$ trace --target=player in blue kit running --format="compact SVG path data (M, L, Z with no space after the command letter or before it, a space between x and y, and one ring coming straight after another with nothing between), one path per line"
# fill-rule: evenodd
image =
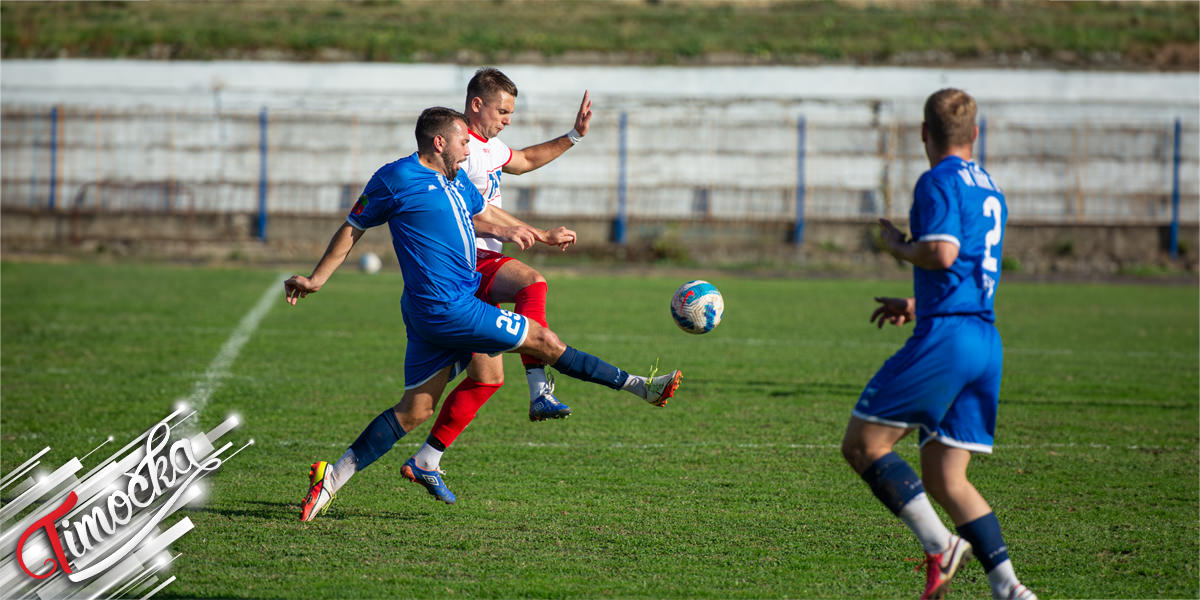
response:
M985 171L971 160L972 146L978 134L975 99L959 89L943 89L931 95L925 103L922 139L931 167L917 182L910 214L911 240L885 219L880 219L882 237L892 255L913 264L914 298L881 298L870 319L881 327L887 321L899 326L916 320L915 331L903 347L887 361L867 385L854 408L841 446L844 457L880 500L914 532L924 547L927 582L922 598L942 598L953 575L973 551L987 573L994 599L1036 600L1036 596L1017 580L994 512L966 476L971 454L992 452L1003 358L1002 342L994 325L993 299L999 282L1003 239L1008 212L1004 195ZM922 478L893 449L896 443L917 428L919 432ZM951 517L959 534L952 534L941 521L925 493L926 489Z
M380 168L368 182L361 196L309 277L295 275L285 282L285 299L291 304L322 288L367 228L388 224L405 281L400 304L407 333L405 357L405 392L398 403L375 418L333 466L319 460L310 470L310 490L301 505L301 520L310 521L324 510L338 490L352 475L384 455L399 439L431 417L447 383L465 368L474 353L520 352L530 354L568 376L632 393L659 407L664 406L680 384L680 370L654 378L632 375L595 357L564 344L552 331L524 317L483 302L475 296L481 278L475 267L475 222L492 234L525 248L537 242L553 245L572 242L575 236L562 229L548 232L534 228L487 204L459 167L469 154L466 117L452 109L436 107L423 111L416 124L417 152ZM402 475L423 486L437 499L451 504L456 501L437 470L421 470L411 458L402 467Z

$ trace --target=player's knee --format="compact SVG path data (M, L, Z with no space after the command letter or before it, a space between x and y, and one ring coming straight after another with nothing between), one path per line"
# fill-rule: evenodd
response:
M841 448L842 456L851 467L857 472L861 472L865 466L860 467L865 455L865 448L859 439L849 436L845 436L842 441Z
M541 328L540 332L543 339L543 345L548 351L560 353L565 348L565 344L560 339L553 331L548 328Z
M517 275L520 289L524 289L532 285L539 283L544 283L547 281L540 272L527 265L521 265L523 267Z
M417 424L423 423L433 416L434 410L430 407L421 407L413 410L410 415Z
M503 364L499 356L493 357L482 355L477 355L472 361L469 366L467 374L470 379L482 384L499 386L504 384L504 377Z
M405 394L401 401L393 407L398 422L406 432L414 429L430 418L433 413L432 398L410 393Z
M842 441L841 451L844 459L857 473L861 473L892 450L890 446L874 443L859 436L848 435Z
M539 327L531 331L526 343L529 353L537 358L550 362L550 358L560 355L565 348L565 345L551 329L543 327Z
M504 384L504 379L502 371L498 374L481 374L481 376L472 378L479 383L488 385L501 386Z

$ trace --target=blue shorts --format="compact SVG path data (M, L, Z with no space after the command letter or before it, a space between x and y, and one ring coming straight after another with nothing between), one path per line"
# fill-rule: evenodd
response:
M451 379L463 371L474 353L496 354L512 350L523 344L528 333L528 320L522 316L486 303L473 297L467 302L461 303L449 310L438 312L403 310L403 317L407 332L407 347L405 355L405 389L411 389L424 384L446 366L453 365Z
M948 446L989 454L993 446L1003 359L1001 338L993 323L972 315L925 317L919 321L912 335L898 352L886 361L864 389L852 413L855 417L871 422L903 428L920 427L920 445L934 439Z

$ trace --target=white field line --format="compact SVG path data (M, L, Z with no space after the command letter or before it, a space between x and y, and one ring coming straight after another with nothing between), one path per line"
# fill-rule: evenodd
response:
M282 283L286 278L287 274L280 274L271 283L261 296L253 308L245 315L221 348L217 355L210 364L204 375L195 384L190 395L181 400L187 403L198 413L202 411L214 392L231 373L231 368L241 349L251 336L274 303L282 301Z

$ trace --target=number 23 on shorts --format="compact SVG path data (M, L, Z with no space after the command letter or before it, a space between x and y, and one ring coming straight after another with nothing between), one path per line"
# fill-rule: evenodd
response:
M496 324L497 328L505 330L510 334L515 335L519 333L523 317L508 310L500 309L502 315L497 317Z

